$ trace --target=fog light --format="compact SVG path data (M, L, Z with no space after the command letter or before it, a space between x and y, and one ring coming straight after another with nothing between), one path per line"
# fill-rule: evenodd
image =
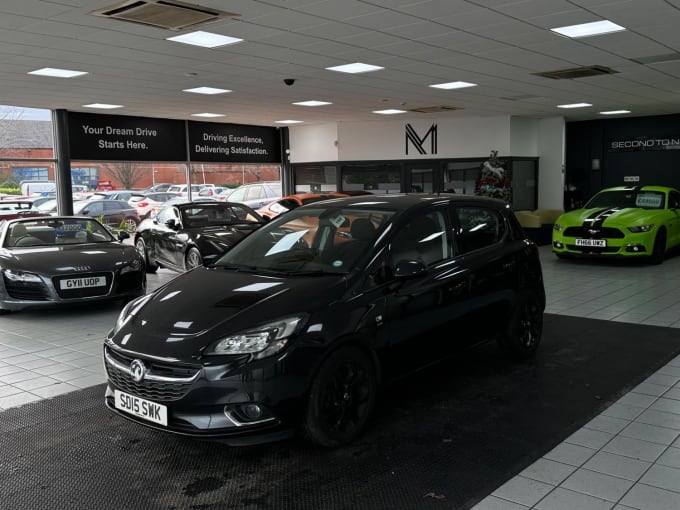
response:
M560 242L558 241L556 241L552 244L554 244L554 247L561 249L563 248L563 244Z
M252 420L255 420L261 417L262 413L262 408L257 404L249 404L242 406L243 412L246 417Z

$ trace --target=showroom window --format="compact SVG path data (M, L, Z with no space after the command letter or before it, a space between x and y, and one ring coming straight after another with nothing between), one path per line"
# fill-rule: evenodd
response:
M401 168L397 165L378 165L362 166L348 165L342 167L341 174L342 183L341 186L341 191L368 191L374 194L399 193L401 188Z

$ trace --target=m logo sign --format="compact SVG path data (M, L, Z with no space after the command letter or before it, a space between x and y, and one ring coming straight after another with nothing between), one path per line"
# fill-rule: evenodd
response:
M409 153L409 146L412 145L421 154L427 154L425 147L425 143L429 137L430 141L430 154L437 154L437 125L433 124L423 137L421 138L415 130L410 124L406 124L405 131L406 139L405 137L406 149L405 149L407 156Z

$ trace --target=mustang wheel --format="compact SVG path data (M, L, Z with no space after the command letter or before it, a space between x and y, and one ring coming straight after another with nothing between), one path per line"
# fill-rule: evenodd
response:
M366 354L357 347L346 346L334 352L325 360L312 384L303 425L304 432L311 441L321 446L332 447L350 442L362 432L372 413L375 402L377 384L374 366Z
M523 291L519 296L511 313L506 328L500 335L498 341L504 352L515 359L524 359L533 355L538 347L541 339L543 322L543 314L539 300L535 293L530 291Z
M185 265L186 271L202 265L203 261L202 257L198 249L192 246L187 253L185 260Z
M657 234L654 242L653 251L649 261L653 264L659 264L663 263L665 257L666 245L666 234L665 230L661 229Z
M151 261L148 256L144 239L139 237L135 244L136 249L144 259L145 267L147 273L155 273L158 269L158 265Z

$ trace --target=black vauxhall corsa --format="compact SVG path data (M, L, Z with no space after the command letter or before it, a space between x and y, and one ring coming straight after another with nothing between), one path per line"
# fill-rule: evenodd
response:
M340 198L300 207L276 218L250 235L213 263L184 273L154 292L127 304L105 341L104 351L108 382L105 400L111 410L136 422L171 432L243 445L286 437L297 428L312 442L329 447L349 442L361 433L372 414L378 383L443 358L462 347L493 337L510 356L521 359L533 354L541 339L545 295L537 246L525 237L509 206L502 201L476 196L411 194Z

